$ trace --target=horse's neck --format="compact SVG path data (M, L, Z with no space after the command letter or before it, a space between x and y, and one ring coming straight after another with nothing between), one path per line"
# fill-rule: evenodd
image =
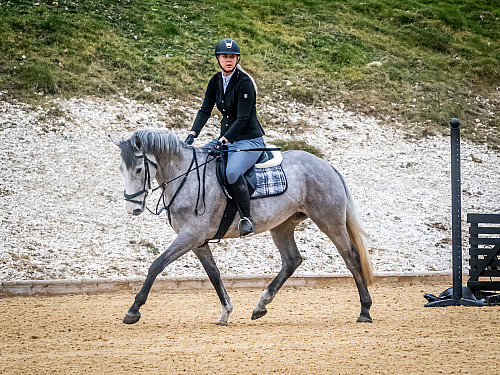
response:
M158 161L159 169L157 173L157 180L159 184L167 182L187 172L193 160L193 148L182 148L178 153L166 152L158 156ZM206 155L199 150L195 149L197 162L198 165L202 164L205 160ZM196 168L196 163L193 163L191 169Z

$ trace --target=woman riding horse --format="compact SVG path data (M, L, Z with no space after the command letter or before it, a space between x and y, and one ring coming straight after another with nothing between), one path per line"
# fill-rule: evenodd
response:
M257 118L256 109L256 89L255 82L238 64L240 60L240 48L234 39L223 39L215 46L215 55L222 70L213 76L208 84L203 103L199 111L189 134L185 142L190 145L192 144L210 117L215 103L222 114L220 136L204 146L206 148L214 148L221 144L227 144L229 150L236 149L266 148L263 138L264 132ZM257 162L261 152L251 151L228 152L226 173L231 195L238 206L241 218L239 225L240 236L246 236L254 233L253 222L250 211L250 197L247 185L243 175Z

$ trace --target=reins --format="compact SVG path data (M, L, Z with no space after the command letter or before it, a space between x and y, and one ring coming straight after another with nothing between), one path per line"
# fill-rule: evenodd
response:
M162 189L161 194L157 202L154 212L147 207L148 211L153 214L158 216L165 210L166 210L169 223L172 226L170 208L184 185L190 172L196 170L197 174L198 186L197 199L195 209L196 216L204 215L206 207L205 200L205 187L206 165L217 158L208 159L209 155L208 154L204 163L198 165L198 161L195 149L193 147L193 158L186 172L168 181L163 183L151 191L153 192L161 188ZM167 185L177 180L184 177L167 205L166 201L165 192ZM198 209L200 202L200 193L203 204L203 211L201 214ZM201 180L199 168L205 166L203 173L203 181ZM163 207L159 208L162 202Z
M221 152L233 152L252 151L281 151L281 148L277 147L272 147L274 148L262 148L244 149L234 149L230 150L226 149L222 149Z

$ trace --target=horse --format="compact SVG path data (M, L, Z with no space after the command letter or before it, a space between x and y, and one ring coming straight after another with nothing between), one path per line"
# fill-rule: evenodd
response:
M146 199L151 190L151 181L155 179L162 189L163 209L167 210L170 224L177 236L167 249L154 261L148 270L147 276L131 307L126 314L123 323L132 325L141 319L140 307L145 304L155 279L168 265L189 251L193 251L201 263L221 302L222 312L215 324L228 325L233 306L223 283L207 239L213 238L221 220L227 199L216 178L216 163L209 159L209 150L188 145L168 130L142 130L135 132L128 140L120 140L110 135L110 140L120 148L121 159L120 170L125 182L126 213L139 216L146 209ZM282 167L287 177L288 187L282 195L250 200L255 233L270 231L273 241L280 253L282 262L280 271L263 292L251 316L252 321L262 317L267 313L267 305L271 303L282 286L300 265L302 258L294 238L294 228L308 217L329 237L344 260L355 281L360 298L361 310L357 322L373 322L369 312L372 302L368 289L373 280L373 267L364 240L366 235L359 222L351 195L341 174L326 161L300 149L283 152ZM226 233L223 239L240 237L236 218ZM200 203L200 186L204 196L209 198ZM199 161L207 160L202 169ZM200 169L204 178L200 181Z

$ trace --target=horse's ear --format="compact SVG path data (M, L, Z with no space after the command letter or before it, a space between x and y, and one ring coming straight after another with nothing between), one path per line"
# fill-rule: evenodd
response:
M120 147L121 141L117 138L111 135L108 135L109 139L117 146Z
M138 151L140 151L142 148L142 142L139 136L135 136L134 141L132 144L133 144L134 148Z

